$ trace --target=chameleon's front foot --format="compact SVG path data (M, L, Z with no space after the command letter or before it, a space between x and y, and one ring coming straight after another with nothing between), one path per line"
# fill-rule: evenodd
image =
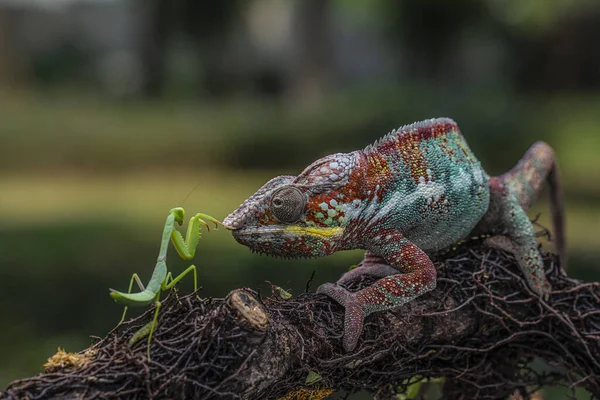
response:
M345 318L344 327L343 346L346 351L350 351L354 349L362 332L365 315L364 309L356 294L347 290L340 286L330 283L326 283L318 287L317 293L327 295L337 302L345 308Z

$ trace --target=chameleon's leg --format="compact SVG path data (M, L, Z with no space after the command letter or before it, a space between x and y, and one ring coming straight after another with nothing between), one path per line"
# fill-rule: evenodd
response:
M363 261L355 268L345 273L341 278L336 281L336 284L341 285L357 279L363 276L369 276L379 278L381 278L399 273L397 269L387 264L384 259L367 250Z
M544 142L535 142L514 168L499 177L509 191L513 193L522 209L527 211L539 195L546 183L549 188L551 215L554 227L554 242L563 267L565 267L566 259L566 251L564 213L562 191L557 166L555 154L552 148Z
M391 266L403 271L403 273L388 276L379 280L372 285L355 293L350 292L344 288L331 283L326 283L317 288L317 293L326 294L345 307L344 347L348 352L355 348L363 328L364 317L376 311L389 310L406 303L436 287L436 271L432 262L426 254L414 244L397 232L390 230L379 234L390 238L384 245L379 244L380 249L371 249L376 251L381 250L380 254Z
M490 204L488 210L481 223L488 227L488 230L497 235L485 240L486 245L510 252L515 255L516 259L531 288L546 299L550 292L550 286L545 276L543 261L537 245L536 236L532 225L525 211L519 202L518 198L504 183L500 178L494 177L489 179L490 187ZM498 232L497 228L501 226L502 230Z
M144 286L136 272L132 276L127 293L131 293L132 288L134 279L140 289L140 291L144 291ZM128 308L129 307L125 306L124 309L121 320L119 321L118 325L120 325L125 319Z

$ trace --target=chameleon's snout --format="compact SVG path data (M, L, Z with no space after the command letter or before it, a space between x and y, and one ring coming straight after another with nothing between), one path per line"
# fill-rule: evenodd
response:
M225 228L233 231L241 229L246 226L251 215L253 215L253 211L251 208L245 207L243 203L240 207L231 213L224 219L222 223Z
M229 224L228 225L225 221L221 224L228 230L235 230L239 228L235 228L233 225Z
M223 220L222 224L226 229L231 230L236 230L241 228L244 222L235 216L235 213L232 213Z

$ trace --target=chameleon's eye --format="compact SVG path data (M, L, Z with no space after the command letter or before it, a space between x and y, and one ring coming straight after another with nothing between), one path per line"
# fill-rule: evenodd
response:
M304 210L306 202L306 198L300 190L292 186L287 186L276 190L271 197L271 209L275 217L280 221L290 223L297 221L301 216Z

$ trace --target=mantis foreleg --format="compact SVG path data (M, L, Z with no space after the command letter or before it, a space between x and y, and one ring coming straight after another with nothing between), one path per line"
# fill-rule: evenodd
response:
M196 249L198 245L201 234L201 225L203 225L210 231L210 227L203 219L203 218L213 222L216 227L219 222L212 217L202 213L198 213L190 219L185 240L179 231L175 230L172 231L171 238L174 246L181 258L188 260L192 259L195 255Z

